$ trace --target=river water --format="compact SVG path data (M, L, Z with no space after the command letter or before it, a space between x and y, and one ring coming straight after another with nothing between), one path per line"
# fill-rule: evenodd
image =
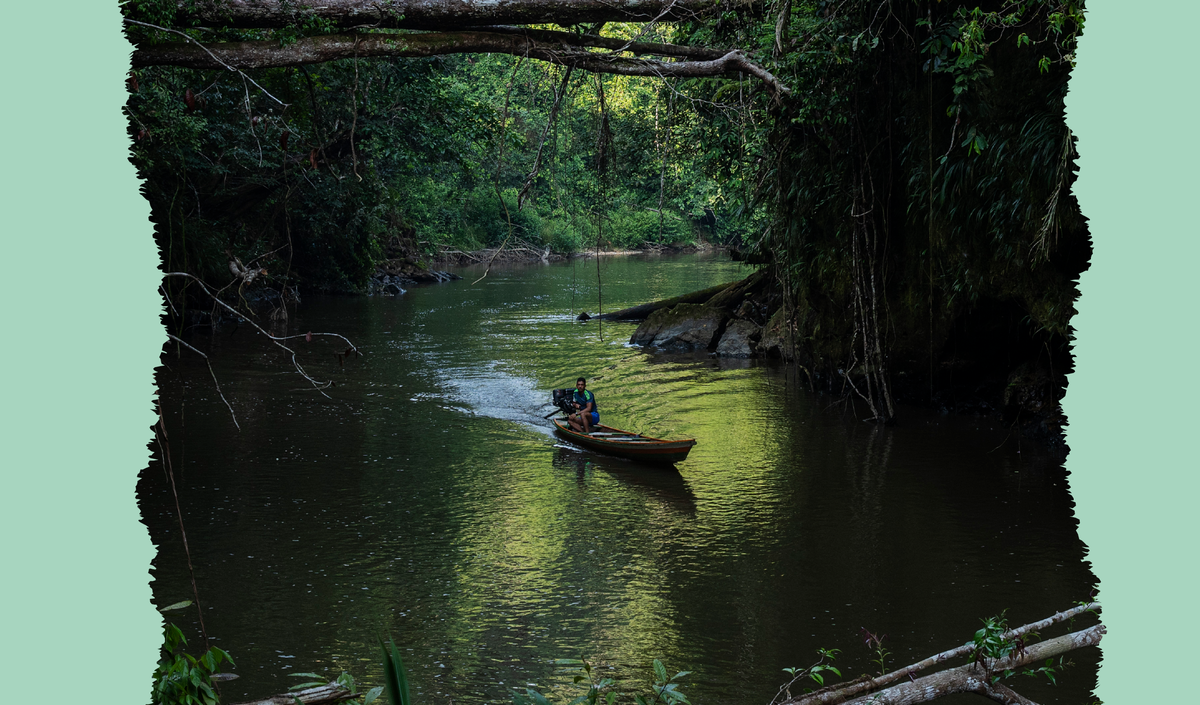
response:
M524 267L463 272L465 280L414 288L400 298L310 298L293 315L289 332L339 332L365 352L340 363L327 339L292 341L309 374L336 382L325 399L293 371L289 358L250 329L192 332L188 341L207 352L242 428L237 431L202 360L187 352L166 355L157 375L181 504L208 635L235 658L239 679L221 686L225 703L269 696L300 681L288 672L351 673L369 686L382 684L376 636L393 636L407 663L418 704L508 702L510 689L534 684L545 693L572 694L571 673L552 660L587 657L627 689L649 682L655 657L671 671L691 670L681 689L696 703L768 704L785 678L782 668L812 664L817 648L840 648L837 664L847 678L878 670L859 630L885 634L888 670L968 641L983 618L1006 611L1012 625L1033 621L1086 599L1094 581L1078 538L1063 460L991 422L902 409L901 424L885 428L856 420L854 410L826 395L814 395L783 367L771 363L651 354L627 345L634 323L576 323L575 313L597 310L597 264L594 260ZM548 390L572 385L581 374L595 393L604 423L664 437L696 437L699 445L672 471L575 450L550 433ZM742 279L749 270L714 257L604 258L599 267L605 311ZM152 589L159 606L192 598L186 560L164 467L157 459L138 481L143 518L158 549ZM1094 686L1099 653L1078 651L1057 685L1016 677L1014 688L1040 703L1083 703ZM199 652L200 628L194 608L169 615Z

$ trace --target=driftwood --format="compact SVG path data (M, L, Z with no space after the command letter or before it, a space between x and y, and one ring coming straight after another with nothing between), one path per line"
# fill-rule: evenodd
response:
M295 705L297 698L305 705L321 705L327 703L336 703L357 696L348 689L335 682L324 685L272 696L266 699L234 704L235 705Z
M653 312L662 308L669 308L682 303L692 304L705 302L729 288L741 282L731 282L665 300L640 305L592 317L607 320L618 320L637 321L644 320Z
M915 705L955 693L974 692L1006 705L1035 705L1000 682L992 683L992 676L1010 669L1017 669L1059 656L1073 650L1098 644L1105 633L1105 625L1099 625L1027 646L1005 659L997 661L984 659L915 679L913 674L953 659L972 656L975 644L968 643L876 678L864 677L848 683L832 685L817 691L787 699L782 705ZM1010 641L1088 612L1100 610L1100 603L1090 603L1008 631L1002 637Z

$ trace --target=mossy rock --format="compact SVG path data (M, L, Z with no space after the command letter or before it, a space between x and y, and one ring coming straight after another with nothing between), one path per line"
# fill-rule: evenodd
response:
M651 346L672 351L688 351L710 349L722 333L728 316L726 312L701 304L679 304L671 308L663 308L652 313L638 328L630 339L630 343L643 346Z

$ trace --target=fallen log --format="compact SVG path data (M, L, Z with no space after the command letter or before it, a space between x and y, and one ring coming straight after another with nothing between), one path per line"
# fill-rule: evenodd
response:
M337 683L329 683L324 685L272 696L265 699L233 704L234 705L296 705L297 699L305 705L322 705L350 699L357 696L347 688Z
M999 682L992 683L992 676L1008 669L1015 669L1058 656L1075 649L1098 644L1106 631L1103 624L1028 646L1024 653L983 666L974 663L940 672L847 701L845 705L914 705L955 693L972 692L980 694L1007 705L1033 705L1032 701L1021 696Z
M860 694L871 692L900 681L928 668L958 658L966 657L972 653L975 646L973 642L968 642L960 646L940 653L913 664L875 678L865 678L850 683L834 685L787 701L790 705L836 705ZM1071 619L1090 611L1099 611L1100 604L1094 602L1059 612L1050 617L1009 630L1002 635L1003 639L1011 641L1031 632L1036 632L1058 623Z
M854 704L891 705L914 705L956 693L973 692L1008 705L1035 705L1000 682L992 682L994 675L1013 670L1081 648L1098 644L1106 630L1102 623L1089 628L1027 646L1002 660L979 659L963 666L948 669L920 678L913 678L914 674L950 660L974 655L975 644L970 642L875 678L863 677L851 682L831 685L816 691L784 700L782 705L850 705ZM1016 641L1029 634L1100 608L1100 603L1088 603L1056 614L1050 617L1006 631L1001 637L1007 641ZM907 677L909 681L893 685Z
M599 318L603 320L615 320L638 321L645 320L651 313L662 308L669 308L682 303L694 304L703 303L729 288L737 285L742 282L731 282L665 300L644 304L600 315L592 318Z

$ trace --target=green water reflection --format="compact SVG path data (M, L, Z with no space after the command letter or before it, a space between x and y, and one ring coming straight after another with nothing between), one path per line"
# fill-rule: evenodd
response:
M170 357L158 376L208 632L236 658L242 678L222 688L230 703L280 692L292 683L288 671L349 671L369 683L381 683L374 638L389 632L405 652L419 702L500 703L514 685L567 691L571 675L549 664L553 658L597 658L621 682L645 681L651 658L694 671L685 688L695 703L767 703L782 680L781 668L810 663L816 647L840 648L849 675L871 669L858 627L887 634L896 665L959 644L977 629L978 619L1008 608L1013 621L1042 617L1085 597L1091 584L1059 459L1005 442L1007 430L908 411L903 425L885 429L863 424L768 364L649 354L626 344L634 324L574 322L575 313L596 310L595 262L494 270L484 279L414 289L398 299L332 298L306 301L292 322L293 331L338 331L356 340L366 355L342 368L320 340L300 350L306 370L337 380L329 400L304 387L285 357L247 332L193 335L190 342L209 350L243 429L236 432L201 361ZM570 385L581 374L598 396L605 423L664 436L695 436L700 443L676 470L657 469L574 449L550 434L548 389ZM691 258L611 259L601 263L605 310L685 293L746 275L734 262ZM138 496L158 552L153 590L160 605L187 598L191 589L162 467L156 464L143 473ZM1095 656L1080 656L1060 687L1024 686L1022 692L1040 702L1081 702L1095 681Z

